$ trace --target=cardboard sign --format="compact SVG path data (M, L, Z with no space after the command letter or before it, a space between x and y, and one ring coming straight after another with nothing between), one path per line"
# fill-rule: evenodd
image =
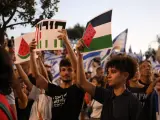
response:
M91 24L90 23L87 27L87 28L82 38L83 42L86 46L87 47L89 47L95 34L96 34L96 32Z
M66 23L66 21L55 20L51 19L41 20L37 25L36 28L35 38L37 42L37 50L62 50L63 48L63 42L62 40L58 40L57 37L57 36L61 34L58 31L62 29L65 29Z
M15 52L16 62L14 63L20 63L25 62L30 60L30 50L29 45L34 38L35 36L34 32L30 33L28 33L16 38L14 42L15 42Z

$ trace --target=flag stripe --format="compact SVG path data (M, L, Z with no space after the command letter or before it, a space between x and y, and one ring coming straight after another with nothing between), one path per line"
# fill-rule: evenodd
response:
M60 47L63 47L63 42L64 41L60 40Z
M45 48L48 48L48 40L45 40Z
M59 76L61 75L58 73L54 76L53 75L53 80L54 80Z
M111 22L103 24L102 24L98 26L94 27L94 28L96 32L95 36L93 37L96 38L106 35L110 35L111 33Z
M40 48L42 48L42 44L40 39Z
M54 47L57 48L57 39L55 39L54 42Z
M95 27L106 23L111 22L112 10L111 10L109 11L108 11L99 15L91 20L91 22L90 20L87 24L87 27L90 22L94 28Z
M91 43L89 47L89 50L88 48L84 48L84 51L82 52L87 52L91 51L98 50L110 47L112 47L112 36L110 35L106 35L98 38L94 38Z
M103 61L110 53L111 51L112 53L111 49L108 49L106 53L101 59Z
M89 58L94 57L100 55L101 51L96 51L98 52L92 52L85 55L84 53L83 60L85 60Z

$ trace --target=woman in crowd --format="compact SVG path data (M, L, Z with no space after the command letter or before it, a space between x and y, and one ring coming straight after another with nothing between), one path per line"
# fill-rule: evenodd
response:
M1 65L0 74L0 120L16 120L15 114L13 112L5 96L5 95L9 95L11 92L11 84L13 73L12 66L12 62L10 57L8 53L1 47L0 48L0 67Z

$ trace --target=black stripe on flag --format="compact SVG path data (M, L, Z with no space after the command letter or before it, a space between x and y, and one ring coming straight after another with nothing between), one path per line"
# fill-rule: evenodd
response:
M90 21L87 23L87 27L90 22L94 28L95 27L106 23L111 22L112 12L112 10L106 12L102 14L101 14L98 16L94 18Z

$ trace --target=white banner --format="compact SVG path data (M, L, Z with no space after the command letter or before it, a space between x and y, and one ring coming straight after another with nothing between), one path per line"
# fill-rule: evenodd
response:
M62 40L58 40L57 37L57 36L61 34L58 31L58 30L65 29L66 23L66 21L57 20L49 19L45 19L47 20L43 20L38 23L36 29L36 34L35 32L37 44L37 50L62 50L63 48L63 42Z

